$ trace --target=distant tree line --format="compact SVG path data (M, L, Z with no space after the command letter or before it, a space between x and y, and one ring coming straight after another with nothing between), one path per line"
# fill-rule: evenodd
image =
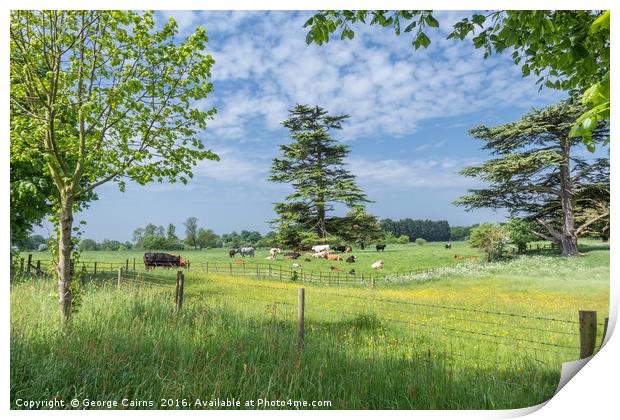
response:
M388 218L381 221L381 226L383 231L391 233L395 237L407 236L410 242L420 238L430 242L443 241L447 241L451 239L451 231L449 223L446 221L416 220L409 218L398 220L393 220Z

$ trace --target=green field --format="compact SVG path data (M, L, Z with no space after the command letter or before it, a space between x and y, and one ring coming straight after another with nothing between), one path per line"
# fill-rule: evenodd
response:
M198 250L170 251L170 253L178 254L190 261L193 270L204 270L208 262L210 270L226 271L231 263L236 268L239 262L244 261L248 268L256 265L289 268L295 263L300 264L306 272L315 271L329 272L331 266L336 266L345 272L353 268L359 273L380 274L371 268L371 264L379 260L384 261L384 268L380 273L398 273L461 264L467 261L463 259L454 259L455 255L467 258L483 259L483 255L477 250L472 249L464 242L453 242L452 249L446 250L443 243L429 243L423 246L416 245L412 243L407 245L388 244L384 252L376 252L374 245L364 250L357 249L351 254L340 253L344 260L350 255L356 255L357 263L349 264L344 261L339 262L312 258L309 253L303 255L297 260L285 260L280 254L274 262L265 259L269 254L269 249L258 249L254 258L246 257L242 258L237 255L233 258L228 257L228 249L217 248L199 251ZM81 253L80 262L92 262L96 261L109 264L99 264L99 270L105 270L110 268L109 262L114 269L128 260L131 269L135 258L137 270L143 268L142 262L145 251L132 250L128 251L85 251ZM32 252L33 261L40 260L49 261L50 257L48 252ZM309 257L310 262L304 260Z
M159 406L162 398L178 399L180 405L219 398L282 400L331 401L331 408L407 409L516 408L537 404L551 398L559 380L561 362L578 359L579 338L576 312L581 309L597 310L600 323L609 311L609 249L584 241L582 258L562 258L549 251L529 254L501 262L458 265L452 255L477 256L462 242L448 252L441 245L391 247L380 257L397 272L419 267L442 267L431 272L406 276L398 284L381 283L375 289L305 285L306 331L304 350L299 354L296 344L297 290L303 285L289 281L259 280L204 273L194 269L185 271L185 300L181 314L174 314L174 272L162 269L146 274L129 272L119 290L113 282L90 282L82 289L79 306L68 333L60 331L54 282L33 278L11 283L11 399L71 398L152 400ZM142 255L137 253L83 253L83 259L116 261ZM190 260L229 262L222 250L191 253ZM365 261L375 260L377 252L353 252Z

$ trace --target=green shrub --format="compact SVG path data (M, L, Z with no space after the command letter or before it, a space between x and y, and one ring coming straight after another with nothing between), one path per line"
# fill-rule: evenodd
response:
M423 238L417 238L415 241L416 244L420 246L421 246L425 245L427 241Z
M406 235L402 235L397 238L397 243L400 244L408 244L410 241L409 237Z
M488 261L500 258L502 255L504 246L508 241L508 236L503 228L497 224L486 223L473 228L470 233L469 245L475 248L482 250L486 255Z

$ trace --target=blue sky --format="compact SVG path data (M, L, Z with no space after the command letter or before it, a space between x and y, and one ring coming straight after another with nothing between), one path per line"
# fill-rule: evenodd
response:
M271 161L278 153L277 145L288 141L288 132L279 125L295 102L319 105L334 113L347 113L352 116L336 137L351 146L352 152L346 163L373 202L368 211L381 218L415 218L444 219L455 225L504 219L504 213L485 210L468 213L450 203L475 185L476 181L461 177L456 173L465 166L483 161L488 156L466 132L477 124L493 125L514 120L535 106L550 105L564 96L561 92L537 89L534 77L524 79L507 54L486 59L467 41L445 40L452 23L470 12L437 12L440 30L431 32L432 45L426 50L413 51L408 33L397 38L392 31L379 28L357 27L354 41L335 40L324 46L306 46L303 24L312 12L261 12L175 11L156 13L159 22L174 16L184 37L200 25L205 27L210 38L209 50L216 62L212 70L214 91L208 99L197 105L205 108L215 106L219 112L202 135L204 144L220 155L221 162L206 161L199 164L189 185L152 184L147 186L129 185L124 194L111 184L98 188L100 199L75 218L86 221L83 238L129 240L134 229L149 223L166 225L172 221L182 233L182 222L189 216L198 217L200 226L211 228L217 233L245 230L269 231L268 221L274 217L273 203L282 199L289 191L287 186L270 184L267 179ZM48 225L36 230L45 234L52 228Z

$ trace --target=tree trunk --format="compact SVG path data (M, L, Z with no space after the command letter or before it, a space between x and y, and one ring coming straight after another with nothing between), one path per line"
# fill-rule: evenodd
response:
M560 246L563 256L578 256L579 254L577 247L577 238L575 232L575 224L572 199L572 184L570 174L570 147L571 145L569 137L561 138L561 149L560 176L560 196L562 208L563 223L562 224L562 235L558 244Z
M72 272L71 271L72 234L73 222L73 210L72 206L73 202L72 198L64 197L68 193L61 194L61 201L59 225L58 252L58 260L57 271L58 275L59 299L61 318L61 322L64 326L69 320L72 308L72 296L70 288Z

